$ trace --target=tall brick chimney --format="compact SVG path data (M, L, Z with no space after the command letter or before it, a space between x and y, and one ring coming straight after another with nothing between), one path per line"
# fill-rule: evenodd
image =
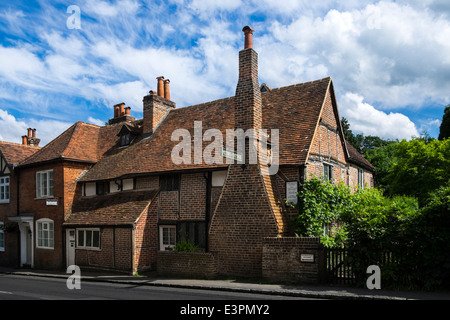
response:
M243 50L239 52L239 78L236 90L235 101L235 129L241 129L245 130L250 129L262 129L262 102L261 93L258 81L258 54L253 48L253 34L254 30L247 26L242 29L245 35L245 46Z
M248 151L249 141L246 141L245 164L234 163L229 165L227 176L222 191L211 220L209 235L209 251L215 253L221 262L218 268L219 274L242 276L254 275L259 277L262 273L262 247L263 239L267 237L276 237L285 233L287 225L279 208L276 203L270 175L263 175L263 167L260 162L254 163L249 162ZM261 93L258 81L258 55L253 49L252 35L254 30L246 26L243 30L245 34L245 47L239 54L239 79L236 90L235 101L235 130L240 129L244 130L253 129L257 131L262 128L262 104ZM230 230L229 226L234 226Z
M176 108L176 104L170 100L170 90L168 86L169 80L164 81L164 77L157 77L157 87L158 89L156 93L153 90L148 93L151 93L143 98L143 111L144 115L143 124L143 129L144 137L151 135L156 127L169 111ZM167 91L163 88L166 87Z

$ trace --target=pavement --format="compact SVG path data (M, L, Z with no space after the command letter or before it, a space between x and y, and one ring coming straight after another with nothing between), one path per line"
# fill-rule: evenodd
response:
M323 299L344 300L389 300L393 301L410 300L450 300L450 292L391 291L387 290L372 290L361 288L334 286L306 285L295 285L275 284L255 283L239 280L213 280L160 277L155 274L150 274L142 276L133 276L125 274L92 272L81 270L81 281L117 283L147 286L173 287L184 288L252 293L296 297ZM9 274L21 276L48 277L67 279L71 275L63 272L31 269L15 269L0 267L0 274Z

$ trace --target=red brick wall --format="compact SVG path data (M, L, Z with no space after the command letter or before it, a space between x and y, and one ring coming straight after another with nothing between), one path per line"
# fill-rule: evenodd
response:
M203 220L205 219L206 201L206 180L202 173L198 173L196 174L183 174L181 178L181 184L180 189L181 195L180 199L181 203L180 208L180 220L186 219Z
M131 227L107 227L101 228L101 250L76 249L76 255L75 264L81 267L87 267L103 269L109 269L125 271L131 271L132 265L132 228Z
M158 243L158 226L157 221L158 197L156 197L149 207L146 213L143 214L136 225L134 236L135 240L134 263L133 269L136 271L155 270L157 261Z
M276 219L271 209L269 199L266 192L261 174L257 165L248 165L244 171L240 165L232 165L229 170L228 177L223 188L223 192L213 216L209 233L210 251L216 254L219 274L223 274L247 276L257 276L261 274L262 246L263 237L276 237L279 232Z
M197 277L213 277L217 275L217 261L214 254L208 253L193 253L161 251L162 252L158 252L158 265L157 270L160 275L182 276Z
M42 165L35 167L20 169L20 213L30 213L34 214L34 224L35 234L33 235L34 251L34 264L35 268L51 269L60 269L65 267L65 261L63 252L65 251L65 235L63 232L62 225L65 216L70 210L75 192L76 186L76 179L89 165L69 163L70 162L57 162L50 164ZM36 199L36 172L42 171L53 169L54 191L54 196L50 199L58 199L58 206L46 206L46 199ZM54 249L47 249L37 248L36 237L36 221L43 218L47 218L53 220L54 226Z
M18 229L12 232L4 232L5 244L5 251L0 251L0 266L9 266L14 267L19 265L19 233ZM17 183L15 173L13 169L9 177L10 177L10 199L9 203L0 203L0 222L3 222L5 227L11 224L8 220L8 217L12 216L16 216L17 210Z
M34 214L34 232L33 236L34 252L34 264L35 268L50 269L60 269L64 267L63 258L63 240L62 225L64 217L64 206L63 164L62 162L51 164L38 166L40 167L20 169L20 213L30 213ZM54 189L54 199L58 200L58 206L46 206L46 199L36 199L36 172L53 169ZM36 248L37 244L36 233L36 221L43 218L47 218L53 220L54 226L54 249L46 249Z
M263 277L271 281L290 283L300 283L317 284L322 278L322 272L324 265L324 257L319 238L264 238L262 273ZM301 261L302 254L314 255L314 260L310 262Z

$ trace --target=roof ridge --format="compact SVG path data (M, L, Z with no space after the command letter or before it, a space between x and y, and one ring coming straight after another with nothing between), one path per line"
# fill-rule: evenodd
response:
M0 144L11 145L21 147L38 148L43 148L38 146L32 145L25 145L21 143L10 142L6 141L0 141Z
M332 81L332 77L330 76L328 77L327 77L320 79L306 82L294 84L271 89L270 92L276 91L299 86L309 85L326 81Z

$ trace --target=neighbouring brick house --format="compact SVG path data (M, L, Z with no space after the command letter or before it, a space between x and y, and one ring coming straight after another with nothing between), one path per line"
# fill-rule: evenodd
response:
M18 206L17 195L18 186L17 165L32 155L40 149L38 145L40 141L36 137L36 130L29 128L28 135L22 136L22 144L5 142L0 141L0 265L5 266L18 266L20 258L19 244L21 240L19 238L19 232L15 223L8 219L17 215ZM22 238L22 242L27 240Z
M162 77L157 78L157 91L143 97L143 119L135 120L123 103L114 107L114 117L103 127L78 122L19 166L20 181L24 186L20 193L20 208L15 219L29 219L31 228L36 232L33 261L35 267L57 267L73 264L80 266L127 271L157 270L163 272L177 264L176 268L198 275L200 267L210 274L261 276L263 238L290 236L289 216L297 213L285 206L285 199L294 201L298 183L314 176L344 182L350 186L370 185L374 167L344 141L333 84L330 78L274 89L258 83L258 55L253 49L251 28L245 27L245 49L239 53L239 77L235 96L179 109L170 98L170 84ZM224 161L223 143L210 153L223 162L211 164L197 154L195 146L211 151L212 141L207 134L210 129L228 139L227 130L279 130L279 171L273 175L267 175L267 168L262 162L250 162L250 137L244 146L244 163ZM53 194L39 197L36 182L53 169ZM186 239L194 243L201 252L174 256L172 250L178 242ZM190 139L184 143L195 147L183 149L183 155L192 161L173 161L173 150L180 146L180 138L175 132L186 134ZM41 248L39 233L51 225L53 248ZM268 136L270 152L275 152L274 137ZM45 239L50 240L48 231Z

